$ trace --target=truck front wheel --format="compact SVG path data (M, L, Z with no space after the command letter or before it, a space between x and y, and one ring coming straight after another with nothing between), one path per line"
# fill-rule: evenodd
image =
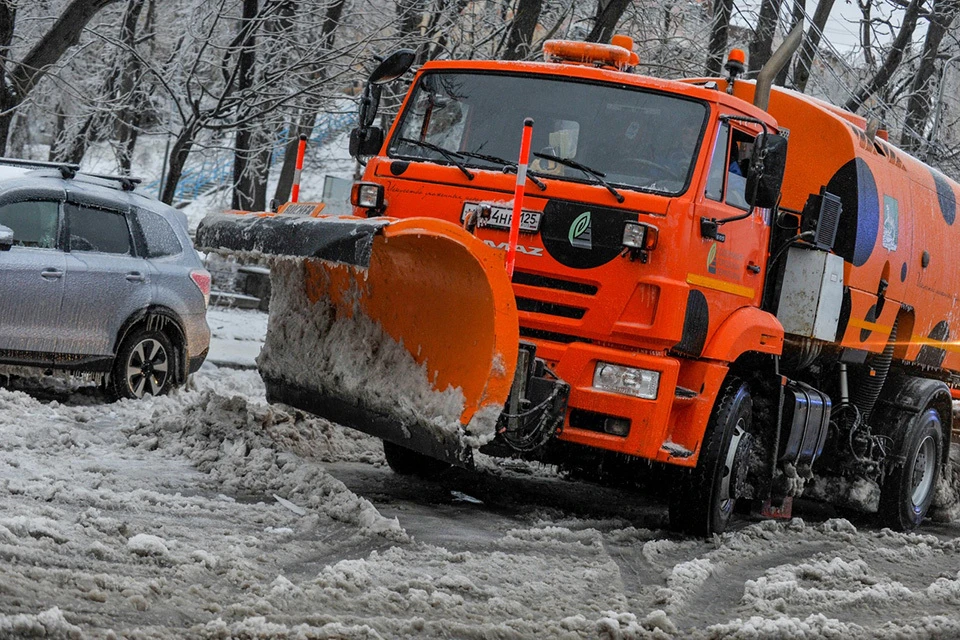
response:
M742 495L745 484L753 438L750 432L752 421L752 400L748 384L732 375L724 382L707 427L696 467L683 475L671 495L670 504L670 524L672 528L696 535L706 536L723 532L729 524L737 499Z
M928 408L908 423L898 453L902 459L886 477L882 483L879 513L882 525L901 531L914 529L920 525L932 502L941 467L942 453L942 423L938 412L932 408Z

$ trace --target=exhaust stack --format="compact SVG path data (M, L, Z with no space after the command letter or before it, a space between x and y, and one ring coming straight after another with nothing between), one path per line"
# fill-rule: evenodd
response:
M803 23L802 18L795 26L760 71L757 77L754 101L754 105L763 110L767 111L773 80L780 71L789 61L800 45L803 35Z

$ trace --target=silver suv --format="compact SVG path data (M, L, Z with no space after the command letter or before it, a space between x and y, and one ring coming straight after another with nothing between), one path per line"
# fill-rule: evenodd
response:
M109 394L118 398L140 398L147 394L159 395L184 382L205 361L211 336L205 317L211 281L188 236L184 214L137 191L135 179L77 173L77 166L0 159L0 364L99 374Z

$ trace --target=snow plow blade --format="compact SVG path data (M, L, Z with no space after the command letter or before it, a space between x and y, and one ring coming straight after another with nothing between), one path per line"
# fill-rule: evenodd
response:
M205 217L197 233L198 248L267 253L280 258L271 261L272 292L267 337L257 363L267 387L268 401L284 403L438 459L466 467L472 463L472 450L492 440L511 389L518 356L519 333L516 303L501 255L456 225L432 218L392 219L387 218L319 217L227 213Z

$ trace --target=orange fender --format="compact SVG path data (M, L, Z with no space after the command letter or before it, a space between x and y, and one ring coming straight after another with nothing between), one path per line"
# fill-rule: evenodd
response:
M782 354L784 335L783 327L776 317L769 313L753 307L744 307L737 310L722 323L705 347L702 353L703 358L727 362L733 362L742 354L750 351L778 355Z

